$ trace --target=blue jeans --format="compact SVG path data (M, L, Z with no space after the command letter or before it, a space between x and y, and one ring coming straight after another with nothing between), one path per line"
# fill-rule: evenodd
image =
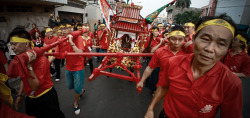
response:
M74 87L74 89L77 94L81 94L82 92L83 85L84 81L84 68L83 70L77 71L70 71L66 70L66 76L67 84L69 89L73 89Z

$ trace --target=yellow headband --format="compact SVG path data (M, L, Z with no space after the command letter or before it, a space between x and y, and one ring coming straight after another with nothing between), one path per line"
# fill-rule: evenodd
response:
M18 37L11 37L10 43L11 42L24 43L28 42L29 43L31 44L32 50L34 46L34 43L31 41L27 39Z
M248 43L247 45L247 40L239 34L235 37L238 39L243 42L244 42L245 46L245 49L244 49L247 54L248 50L247 52Z
M46 30L46 34L48 32L52 32L53 30L51 28L47 28Z
M60 30L57 31L58 33L62 31Z
M152 29L152 32L157 31L159 30L157 29Z
M222 19L212 19L214 20L210 20L203 23L199 25L196 31L197 32L201 30L203 28L210 25L215 25L224 27L228 29L232 32L233 38L234 36L234 34L235 30L233 26L231 25L226 21Z
M157 27L163 27L163 24L158 24Z
M59 28L59 29L64 28L66 27L64 25L60 25Z
M99 25L105 27L105 24L104 24Z
M89 29L88 25L86 28Z
M71 28L71 25L70 24L66 24L66 28Z
M185 33L181 31L172 31L169 33L169 37L175 36L179 35L185 37Z
M195 25L193 23L189 22L190 23L185 23L184 27L185 26L195 27Z

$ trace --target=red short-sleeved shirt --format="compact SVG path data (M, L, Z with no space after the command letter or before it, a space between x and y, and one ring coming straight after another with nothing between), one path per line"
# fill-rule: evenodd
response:
M107 36L106 37L107 32L104 32L101 39L100 40L100 47L101 45L100 49L108 49L109 43ZM101 30L99 31L98 32L98 37L100 37L103 31Z
M150 50L151 52L152 49L153 48L159 44L160 42L161 37L157 37L154 39L152 39L151 43L150 47L151 45ZM148 36L147 41L144 46L146 49L149 45L150 41L150 36L149 38ZM162 44L159 48L163 47L165 45Z
M246 53L243 51L240 53L233 56L231 56L231 49L226 56L223 63L229 68L229 70L233 71L231 72L242 73L246 75L246 76L250 76L250 58L247 53Z
M179 51L174 55L170 49L169 50L169 46L165 46L161 48L160 48L157 50L155 52L152 57L150 62L149 65L150 68L154 68L159 67L167 62L168 58L172 57L173 56L186 54L185 52L181 50Z
M82 56L67 56L66 59L66 70L71 71L78 71L84 69L84 57ZM79 49L84 51L85 49L83 43L82 37L80 36L77 37L77 38L73 40L73 42L76 46ZM68 52L74 52L74 51L70 43L68 42L64 42L64 50Z
M53 85L53 84L50 73L50 62L48 60L45 56L42 56L38 58L32 63L32 65L34 72L36 75L39 81L39 86L38 90L37 90L33 93L31 88L28 83L28 80L25 78L21 78L23 82L24 86L24 93L29 96L34 96L34 97L40 94L46 90L54 86Z
M176 56L169 58L168 64L165 66L164 70L166 74L164 75L159 75L159 77L162 77L157 84L163 87L169 87L164 99L164 110L168 118L169 117L180 117L201 118L199 117L208 118L215 117L220 107L220 116L224 118L242 118L242 105L243 107L242 98L242 87L241 80L236 76L224 65L220 61L215 64L212 69L211 69L206 73L195 81L194 82L193 73L191 70L191 63L193 58L193 54L188 55L184 55Z
M194 34L189 34L191 35L186 35L185 38L185 42L187 42L191 40L192 40Z
M88 36L92 38L90 39L94 39L94 35L90 30Z
M6 74L6 71L4 65L5 63L6 65L7 61L6 57L2 51L0 49L0 58L1 56L0 61L0 73Z
M85 52L91 52L93 43L91 37L88 37L88 39L84 39L82 36L83 40L84 44L83 42L85 48ZM91 59L92 56L87 56L89 60L90 59Z
M52 36L51 38L45 37L44 39L44 43L47 45L51 44L57 41L58 40L58 36Z

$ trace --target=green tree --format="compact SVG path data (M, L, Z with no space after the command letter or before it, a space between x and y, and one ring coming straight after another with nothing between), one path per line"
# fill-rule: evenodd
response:
M181 8L181 13L183 13L183 9L185 8L189 8L191 4L191 0L178 0L176 3L176 7L179 8Z
M200 11L185 11L185 12L181 14L182 13L180 13L176 15L175 14L174 20L176 24L178 24L182 25L187 22L191 22L189 21L196 23L199 19L202 12Z

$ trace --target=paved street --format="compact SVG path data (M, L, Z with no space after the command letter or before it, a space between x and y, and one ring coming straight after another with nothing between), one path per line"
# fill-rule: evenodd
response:
M86 92L80 100L81 113L77 116L75 115L73 110L74 92L73 90L68 90L67 87L65 77L65 67L61 68L61 82L54 82L55 87L57 91L59 98L61 110L62 110L67 118L143 118L143 117L152 98L149 88L143 88L142 94L138 94L135 87L135 83L115 78L108 78L105 76L101 76L90 82L87 80L90 75L90 71L89 66L85 66L85 74L84 87L86 90ZM250 78L248 79L243 79L242 81L244 94L243 95L244 99L243 114L244 118L250 118ZM113 72L122 74L127 75L125 71L121 71L117 69L113 69ZM160 104L156 109L157 115L162 108ZM100 64L94 60L93 62L95 67ZM143 63L144 68L141 71L141 75L147 64ZM24 111L22 106L20 111ZM53 77L53 82L55 78Z

